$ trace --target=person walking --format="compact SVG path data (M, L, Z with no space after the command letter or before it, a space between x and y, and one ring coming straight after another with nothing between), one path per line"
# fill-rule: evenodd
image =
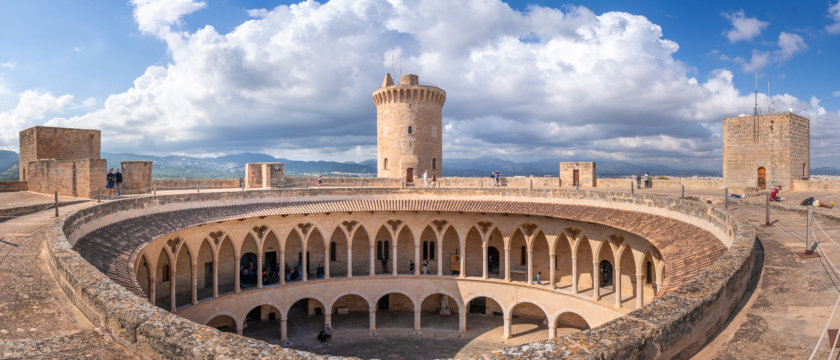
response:
M120 169L116 169L115 178L116 196L117 198L121 197L121 184L123 181L123 177L120 171Z
M427 188L428 186L428 170L425 170L422 176L424 184L424 188Z
M114 173L113 172L113 168L111 168L106 176L106 199L110 198L108 197L110 196L113 200L116 177Z
M637 185L637 189L641 189L641 173L640 170L637 174L636 179Z
M322 180L322 174L320 171L317 177L317 182L319 190L321 188Z

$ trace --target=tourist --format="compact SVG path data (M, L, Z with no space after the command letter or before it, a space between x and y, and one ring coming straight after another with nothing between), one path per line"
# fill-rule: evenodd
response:
M422 176L424 184L424 188L427 188L428 186L428 170L425 170Z
M781 184L777 186L771 190L770 195L770 200L773 201L780 202L786 200L783 198L779 197L779 194L782 188Z
M409 259L409 271L413 273L415 269L415 265L413 260L411 259Z
M110 198L109 197L113 198L115 185L115 181L116 179L114 174L113 173L113 168L110 168L106 177L106 199Z
M383 272L387 273L388 271L387 264L388 260L386 257L382 256L379 259L382 265Z
M329 323L328 323L326 327L325 335L327 344L330 346L332 341L333 331L334 333L333 329Z
M500 171L501 170L497 169L495 175L495 181L497 186L501 187L500 176Z
M428 274L428 263L426 262L425 261L421 267L421 274Z
M649 172L646 172L644 176L645 188L649 188L650 186L650 177Z
M321 188L322 180L322 174L320 171L319 174L317 176L317 182L319 190Z
M495 174L492 170L490 176L491 181L490 182L490 187L494 187L495 185Z
M746 198L746 193L742 194L733 193L729 193L728 196L731 198Z
M324 266L320 263L318 263L317 270L316 269L317 278L324 278L325 274L325 270Z
M432 177L432 187L436 187L436 175L433 174Z
M241 279L242 285L247 285L248 282L249 270L247 267L242 266L241 275Z
M115 178L116 193L116 197L119 198L121 195L121 184L123 181L123 177L120 171L120 169L116 169Z
M537 285L541 285L541 272L538 272L534 277L535 282Z
M823 201L815 199L813 203L814 206L822 207L827 208L833 208L835 203L835 201Z
M637 189L641 189L641 173L640 170L637 174L636 179L637 185Z
M287 282L287 283L291 281L291 270L287 263L286 265L285 268L285 282Z

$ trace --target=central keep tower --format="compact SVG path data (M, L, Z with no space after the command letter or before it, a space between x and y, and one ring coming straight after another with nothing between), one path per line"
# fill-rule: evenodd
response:
M442 110L446 97L445 91L435 86L420 85L418 75L408 74L400 76L400 84L395 85L390 73L386 75L380 88L374 91L372 97L377 109L377 176L385 178L401 178L412 183L416 177L421 177L424 171L428 170L430 179L433 176L442 177Z

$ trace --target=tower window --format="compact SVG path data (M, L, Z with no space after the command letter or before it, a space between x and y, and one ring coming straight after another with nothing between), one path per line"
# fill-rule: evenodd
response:
M433 158L432 161L432 169L435 170L436 168L436 158Z
M330 261L337 261L337 253L336 255L337 249L337 245L334 241L330 243Z
M386 170L388 170L388 160L386 157L384 160L383 168Z
M436 126L433 126L432 129L433 130L432 133L432 137L435 138L437 137L437 130Z
M408 126L408 134L412 134L412 126Z

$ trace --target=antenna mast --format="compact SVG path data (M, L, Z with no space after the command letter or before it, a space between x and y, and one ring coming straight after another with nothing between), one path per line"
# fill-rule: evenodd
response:
M758 116L757 95L757 71L755 74L755 80L754 101L754 126L753 130L754 134L754 140L758 140L757 125L758 127Z

